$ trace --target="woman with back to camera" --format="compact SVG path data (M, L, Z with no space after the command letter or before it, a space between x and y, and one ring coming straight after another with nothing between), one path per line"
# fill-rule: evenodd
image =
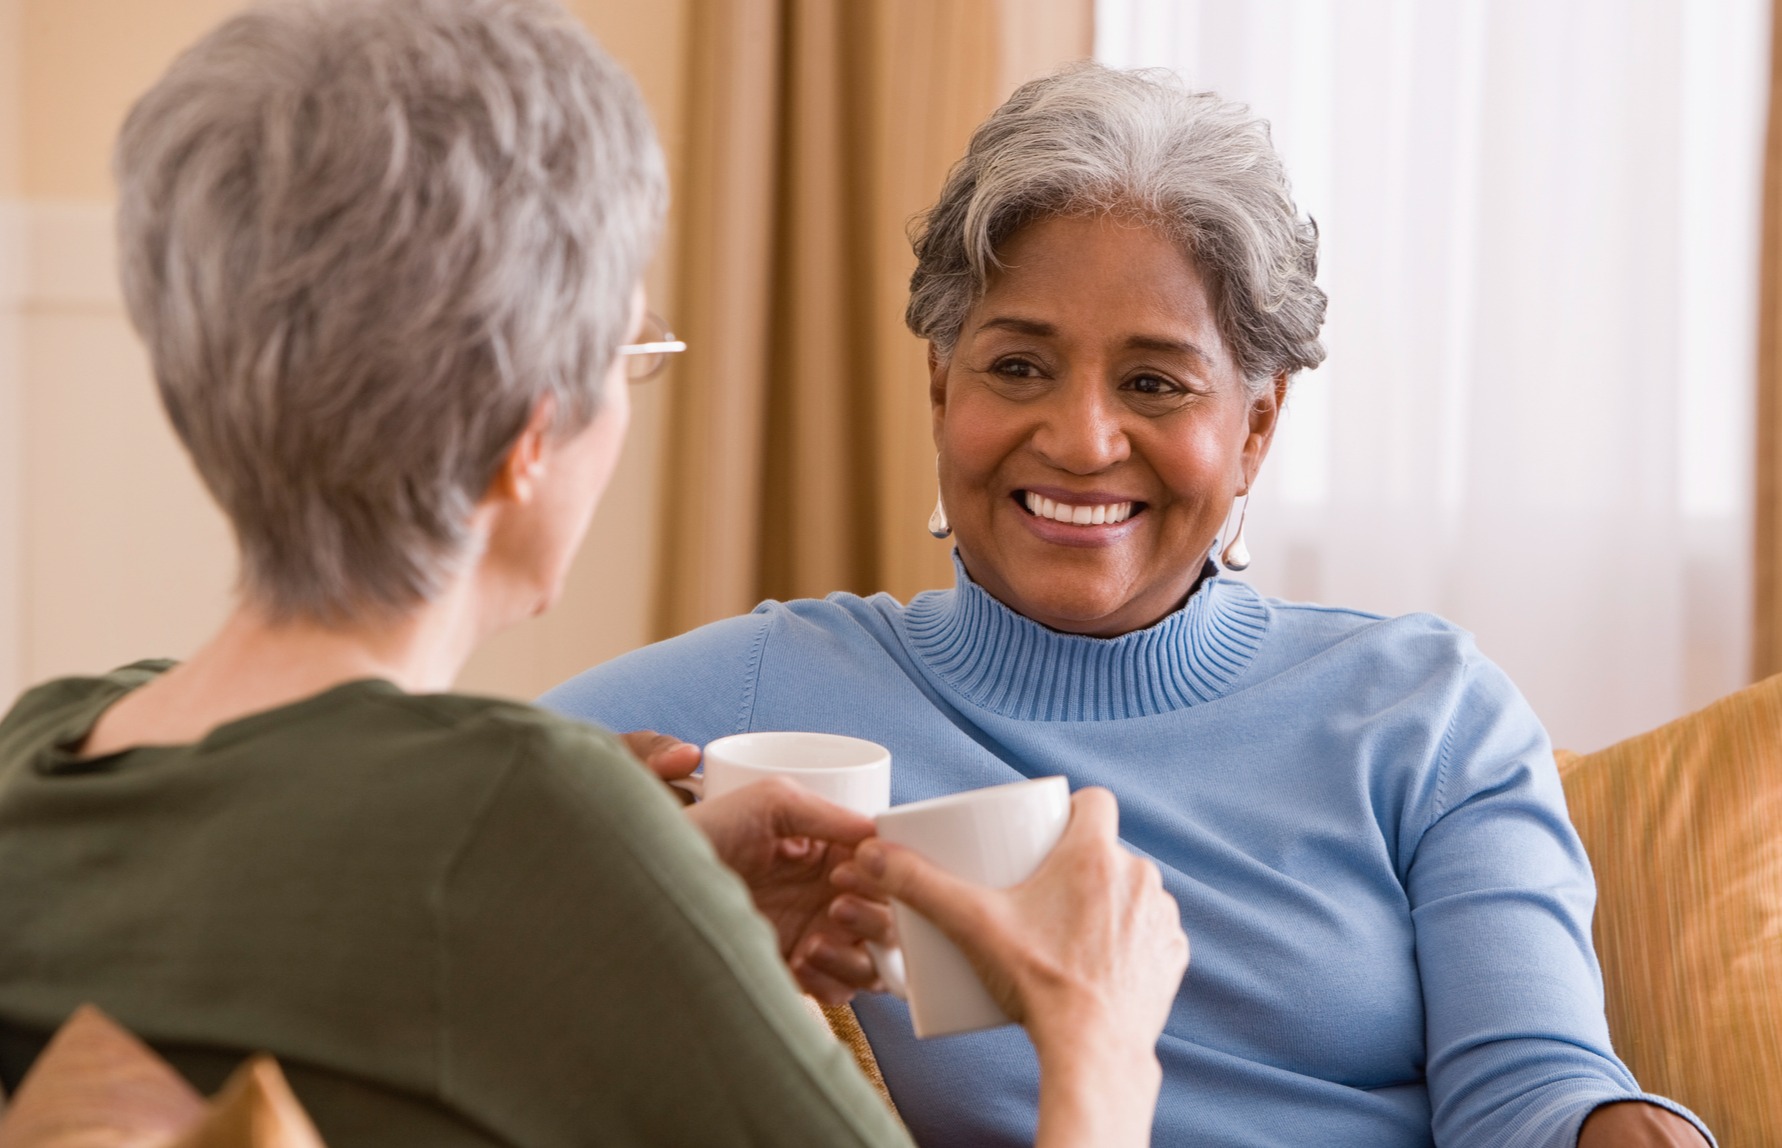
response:
M804 1013L793 980L835 1001L872 975L857 933L834 922L834 903L883 932L883 903L834 893L829 874L872 830L870 821L773 783L684 812L611 734L521 705L448 692L463 662L482 640L551 603L614 465L626 430L628 340L646 341L640 283L666 199L661 156L635 87L558 6L538 0L276 0L229 20L181 57L130 114L118 146L120 256L126 298L175 430L232 525L241 557L239 599L220 631L185 664L152 663L41 685L14 704L0 731L0 1085L11 1091L49 1035L80 1003L98 1003L208 1091L249 1051L274 1052L329 1145L904 1145L908 1141L843 1050ZM924 909L974 954L1003 1003L1026 1022L1046 1066L1040 1139L1051 1144L1143 1144L1161 1073L1152 1048L1187 955L1175 911L1152 866L1119 847L1107 793L1078 794L1063 842L1031 882L1006 893L963 887L901 852L861 846L893 892Z
M1217 536L1258 477L1294 373L1318 364L1325 297L1314 283L1317 233L1297 214L1265 124L1242 107L1159 76L1086 65L1026 84L981 126L916 231L908 326L927 342L940 497L932 527L956 545L957 587L899 603L885 596L774 603L596 668L547 695L546 705L622 727L651 726L696 743L749 728L830 730L883 742L894 752L894 801L1058 772L1120 796L1123 838L1162 867L1196 952L1158 1047L1165 1072L1155 1142L1175 1145L1701 1146L1704 1134L1671 1102L1643 1094L1610 1048L1589 925L1594 891L1542 727L1516 690L1459 629L1426 615L1395 619L1266 599L1217 570ZM1034 1063L1006 1031L917 1044L898 1001L864 996L854 1004L903 1116L924 1148L1020 1143L1033 1129Z

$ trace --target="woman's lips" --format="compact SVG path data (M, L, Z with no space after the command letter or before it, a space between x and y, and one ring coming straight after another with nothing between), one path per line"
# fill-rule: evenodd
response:
M1133 522L1146 508L1143 502L1090 492L1058 498L1063 492L1047 493L1031 490L1016 490L1011 497L1024 512L1023 518L1033 532L1046 541L1073 546L1094 546L1110 544L1130 533Z
M1081 526L1090 525L1117 524L1130 518L1135 504L1129 500L1098 502L1071 502L1053 499L1033 491L1024 491L1023 505L1030 515Z

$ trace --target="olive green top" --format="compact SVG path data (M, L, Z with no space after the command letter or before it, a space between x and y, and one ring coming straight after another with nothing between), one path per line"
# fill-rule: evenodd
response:
M15 1031L49 1032L83 1001L96 1003L209 1089L248 1051L274 1052L331 1148L361 1145L903 1145L909 1142L842 1048L804 1011L766 923L666 792L608 733L518 704L461 695L410 696L384 680L352 681L293 704L223 724L194 745L148 746L84 761L73 752L104 708L167 665L141 662L101 678L55 680L24 695L0 725L0 1021Z

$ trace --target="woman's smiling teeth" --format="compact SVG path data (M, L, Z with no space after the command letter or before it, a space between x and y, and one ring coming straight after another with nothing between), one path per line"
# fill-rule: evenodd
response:
M1023 492L1025 508L1033 515L1075 525L1095 525L1120 523L1131 517L1134 504L1130 501L1106 504L1076 505L1056 501L1030 492Z

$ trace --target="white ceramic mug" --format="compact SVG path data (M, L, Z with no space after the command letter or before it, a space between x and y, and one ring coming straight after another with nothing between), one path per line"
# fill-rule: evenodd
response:
M1027 879L1056 845L1070 817L1070 797L1067 779L1057 776L958 793L894 807L876 817L879 834L886 841L911 848L949 873L977 884L1004 889ZM900 902L893 903L903 953L914 1032L923 1038L977 1030L1012 1022L987 991L965 956L937 927Z
M721 797L768 777L781 776L831 802L871 818L889 807L891 756L887 748L863 739L822 732L748 732L711 741L703 750L704 772L703 796L708 799Z
M769 777L783 777L826 800L867 817L875 817L889 808L891 759L889 749L867 740L836 734L788 731L780 732L764 731L727 736L708 743L703 752L702 799L716 799ZM867 945L886 988L900 998L908 995L901 951L871 943Z

